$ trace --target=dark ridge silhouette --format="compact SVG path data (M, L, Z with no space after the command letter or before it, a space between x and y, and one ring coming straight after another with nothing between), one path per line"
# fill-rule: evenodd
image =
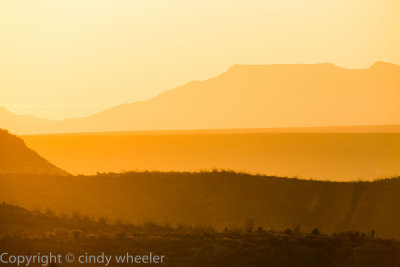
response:
M159 222L180 223L192 225L211 225L218 228L229 226L240 226L250 217L256 224L269 229L285 229L300 225L303 230L312 231L316 226L321 232L328 233L349 230L368 232L373 228L380 237L393 237L400 238L398 227L400 220L398 209L400 205L400 178L381 180L370 182L334 182L251 175L225 171L195 173L185 172L151 172L110 174L99 174L95 176L70 176L64 177L47 175L0 175L0 199L28 208L50 208L57 212L71 214L76 211L96 218L106 216L113 220L119 218L132 223L141 223L149 219Z
M366 69L344 69L331 64L246 65L235 65L226 72L216 77L203 81L195 81L165 92L147 101L124 104L87 117L60 121L27 120L20 116L0 117L0 121L4 127L19 133L53 133L143 130L204 129L294 127L348 125L377 125L400 124L400 109L398 103L400 96L400 66L383 62L379 62Z
M0 173L13 174L23 174L21 173L37 174L67 175L69 174L50 163L35 152L27 147L22 139L16 136L11 134L6 130L0 129Z

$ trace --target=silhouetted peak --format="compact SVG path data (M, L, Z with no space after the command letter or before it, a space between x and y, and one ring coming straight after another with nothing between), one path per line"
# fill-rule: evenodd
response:
M378 61L376 62L372 65L371 65L370 69L375 69L392 68L400 68L400 66L395 64L382 61Z
M45 174L64 175L68 175L68 173L58 168L50 163L35 152L27 147L25 143L22 139L17 136L10 133L4 129L0 129L0 173L13 174L29 173L32 174Z

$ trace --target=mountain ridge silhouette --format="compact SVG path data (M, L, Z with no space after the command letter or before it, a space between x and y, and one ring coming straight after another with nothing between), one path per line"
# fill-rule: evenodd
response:
M11 134L6 130L0 129L0 174L38 174L61 175L65 176L69 174L49 162L34 151L28 148L23 140L16 136Z
M115 131L155 130L251 128L304 127L400 124L400 109L395 101L400 98L400 66L384 62L376 62L367 69L345 69L329 63L315 64L234 65L220 75L201 81L192 81L170 90L165 91L150 100L118 105L90 116L59 121L54 121L16 116L7 120L0 114L0 121L3 127L19 134L39 133L88 132Z

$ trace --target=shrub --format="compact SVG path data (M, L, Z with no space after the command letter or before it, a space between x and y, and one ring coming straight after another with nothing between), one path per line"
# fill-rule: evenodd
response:
M314 228L312 231L312 234L315 235L320 235L320 232L318 228Z

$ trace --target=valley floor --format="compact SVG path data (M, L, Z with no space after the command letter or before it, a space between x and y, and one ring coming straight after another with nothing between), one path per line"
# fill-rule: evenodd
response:
M34 255L40 252L42 256L51 253L60 253L62 263L56 266L82 266L87 265L77 262L80 257L91 255L98 256L105 254L112 258L108 266L119 266L114 257L128 253L132 255L164 255L164 262L152 265L179 266L397 266L400 262L400 242L391 240L375 240L359 234L353 233L338 235L326 235L282 233L255 233L251 234L211 233L195 233L140 234L131 236L115 236L104 233L100 235L67 237L54 236L40 237L30 239L5 236L0 239L0 251L10 253L3 258L8 259L9 255ZM68 253L73 253L76 260L72 263L67 263L65 258ZM105 263L101 262L97 266L105 266Z

